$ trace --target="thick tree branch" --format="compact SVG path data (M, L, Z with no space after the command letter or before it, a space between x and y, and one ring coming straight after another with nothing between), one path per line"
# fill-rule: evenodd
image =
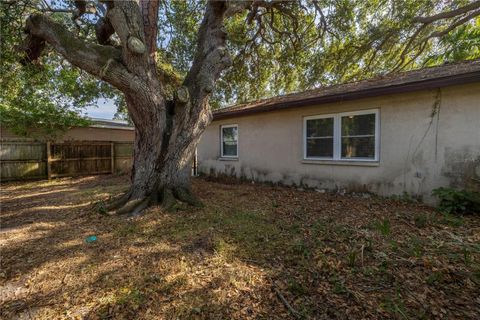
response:
M429 24L436 21L444 19L452 18L469 12L476 9L480 8L480 1L474 1L474 2L468 5L459 8L454 10L442 12L438 14L426 17L414 17L413 21L418 23Z
M226 4L227 8L225 12L225 17L228 18L233 16L248 9L252 7L253 0L246 0L244 1L227 1Z
M122 59L128 70L146 81L156 81L156 72L154 66L150 63L145 38L143 22L143 18L138 3L132 0L116 0L107 8L106 17L119 37L122 49Z
M443 30L438 31L434 32L429 36L428 35L428 39L433 38L438 38L443 36L447 34L454 29L459 26L474 18L475 17L480 15L480 10L477 10L462 18L457 20Z
M121 90L127 88L132 77L121 63L120 51L110 46L104 46L88 43L77 38L63 26L42 15L38 14L29 17L26 23L26 30L27 35L23 48L26 52L28 62L39 58L45 42L50 45L67 60L72 64L109 83Z
M196 51L191 68L187 75L183 84L175 93L174 109L171 126L172 130L169 136L169 148L175 148L177 152L173 157L185 155L176 170L183 168L188 168L188 163L196 145L188 141L198 141L199 137L211 120L211 111L208 102L209 97L221 72L231 64L231 60L225 48L226 36L223 24L227 7L225 1L209 1L198 34ZM163 161L167 163L176 163L175 158L166 157ZM186 131L190 132L189 136L185 135Z
M212 92L216 81L223 70L231 64L231 60L225 47L226 35L223 25L224 15L227 8L224 2L216 1L210 1L207 5L205 15L199 30L196 51L192 66L185 80L184 84L190 89L192 97L200 100Z
M149 53L151 63L155 62L156 45L157 35L158 26L157 25L159 6L159 0L140 0L140 5L143 18L143 22L145 35L145 39L148 53Z

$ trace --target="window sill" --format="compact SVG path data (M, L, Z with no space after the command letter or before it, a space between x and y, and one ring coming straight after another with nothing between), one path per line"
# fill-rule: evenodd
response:
M237 157L219 157L218 160L221 161L237 161L240 159Z
M331 165L352 166L363 166L376 167L380 165L379 161L371 161L339 160L317 160L303 159L302 162L304 164L325 165Z

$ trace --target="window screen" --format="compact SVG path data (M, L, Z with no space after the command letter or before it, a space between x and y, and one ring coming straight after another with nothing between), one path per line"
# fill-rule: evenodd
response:
M224 126L221 128L222 146L222 156L227 157L234 157L238 156L238 127L236 126Z
M311 119L306 121L306 156L309 158L333 158L333 147L334 139L333 141L334 131L334 118L321 118L317 119Z
M375 159L375 142L376 114L364 114L362 115L350 115L341 117L341 157L348 159L360 158Z

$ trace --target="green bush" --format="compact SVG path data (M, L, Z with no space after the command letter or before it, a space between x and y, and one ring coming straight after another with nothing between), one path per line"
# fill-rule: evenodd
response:
M461 190L450 188L441 187L433 190L433 195L438 197L440 201L439 206L439 210L446 213L451 214L451 213L458 214L467 214L480 213L480 193L471 191Z

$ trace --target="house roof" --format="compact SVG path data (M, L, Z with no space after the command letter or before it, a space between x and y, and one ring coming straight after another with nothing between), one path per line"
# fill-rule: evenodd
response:
M480 81L480 59L447 64L399 73L396 73L361 81L342 84L319 88L302 92L279 96L274 97L231 106L214 111L213 118L215 120L240 116L282 109L286 109L341 101L345 101L397 93L409 92Z
M134 127L127 122L128 121L118 120L114 120L99 118L90 118L90 119L92 123L90 127L98 128L113 129L130 130L134 130Z

